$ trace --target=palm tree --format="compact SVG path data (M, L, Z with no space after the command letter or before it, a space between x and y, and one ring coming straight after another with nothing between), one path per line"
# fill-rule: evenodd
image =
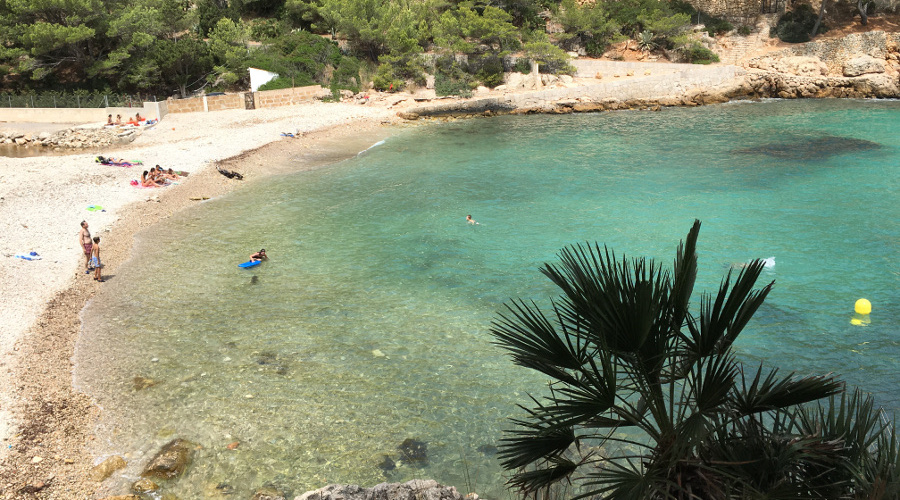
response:
M543 496L561 482L575 485L571 498L600 497L612 499L832 498L836 491L847 492L844 478L830 475L843 460L844 440L839 434L824 435L816 411L801 412L801 406L842 392L842 384L830 376L780 375L777 369L747 368L736 360L732 345L766 297L774 282L754 290L764 264L759 259L742 268L734 278L729 270L715 295L702 294L697 315L688 310L697 274L696 244L701 222L695 221L685 241L679 245L671 273L651 260L618 258L609 248L586 244L567 247L559 253L559 264L545 264L540 271L562 290L548 316L535 304L513 299L490 327L497 344L508 351L516 364L541 372L551 379L547 396L531 396L533 404L502 441L500 457L505 468L515 472L509 483L527 496Z

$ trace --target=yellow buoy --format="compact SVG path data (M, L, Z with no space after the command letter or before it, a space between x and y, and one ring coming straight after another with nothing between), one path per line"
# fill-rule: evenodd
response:
M866 315L871 313L872 307L870 301L866 299L862 298L856 301L854 309L857 314Z

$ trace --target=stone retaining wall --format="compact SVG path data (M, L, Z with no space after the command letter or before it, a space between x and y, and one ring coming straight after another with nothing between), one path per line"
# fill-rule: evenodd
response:
M517 93L509 93L502 96L421 106L407 109L405 113L408 117L477 114L485 111L498 112L546 111L557 109L560 102L620 102L659 99L672 96L682 96L698 90L717 88L747 74L744 70L735 66L706 66L686 65L687 67L669 73L635 77L627 80L611 81L584 86L555 88L540 91Z
M246 93L235 93L230 94L211 96L204 96L182 99L167 99L168 112L176 113L193 112L205 112L232 109L246 109ZM324 91L320 85L300 87L267 91L252 92L254 108L265 108L292 105L310 101L322 95Z
M296 104L310 101L322 94L323 90L321 86L313 86L267 91L254 92L254 102L256 108L261 108L276 107Z
M749 67L763 67L767 61L775 60L790 57L816 57L826 64L829 74L841 74L843 66L848 60L864 55L879 59L887 59L891 53L896 53L900 44L900 33L887 33L883 31L851 34L841 38L816 41L795 45L751 59L747 63Z

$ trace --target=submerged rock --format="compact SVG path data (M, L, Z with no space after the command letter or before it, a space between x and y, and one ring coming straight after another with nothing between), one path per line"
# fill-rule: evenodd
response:
M304 493L294 500L369 500L373 499L384 500L405 500L416 499L439 500L464 500L455 487L439 485L435 480L412 480L405 483L383 483L371 488L364 489L357 485L330 485L320 489Z
M102 482L109 477L116 471L125 467L126 463L122 457L118 456L111 456L99 464L92 468L90 475L91 479L98 482Z
M187 440L181 439L175 439L166 444L149 463L141 474L141 477L149 478L168 479L174 478L182 475L190 463L195 445Z
M406 438L398 447L402 454L405 462L417 467L423 467L428 464L427 449L427 443L411 438Z
M138 494L151 492L155 491L159 489L159 485L153 481L146 478L144 478L137 481L133 484L131 488L133 492Z
M263 352L258 355L256 359L256 363L265 369L270 370L279 375L287 375L288 369L285 362L275 354L270 352Z
M257 490L251 498L251 500L285 500L285 496L281 491L273 487L264 487L263 489Z
M799 137L793 140L769 143L754 147L734 150L733 153L748 154L760 154L780 158L800 160L821 160L832 156L849 153L877 149L882 146L877 143L861 139L835 136L824 136L815 138L807 138Z
M147 377L139 376L135 376L133 380L133 387L135 391L140 391L154 386L160 383L153 379Z
M394 470L396 466L395 462L387 455L384 455L383 460L379 463L377 467L382 470L386 472Z
M492 456L498 454L498 449L496 446L489 444L480 445L476 450L488 456Z

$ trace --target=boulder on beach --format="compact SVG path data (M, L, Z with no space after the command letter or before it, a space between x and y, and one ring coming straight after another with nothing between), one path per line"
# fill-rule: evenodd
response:
M141 475L141 477L148 478L169 479L181 476L184 472L190 463L195 445L189 441L179 438L171 441L165 445L147 465Z

